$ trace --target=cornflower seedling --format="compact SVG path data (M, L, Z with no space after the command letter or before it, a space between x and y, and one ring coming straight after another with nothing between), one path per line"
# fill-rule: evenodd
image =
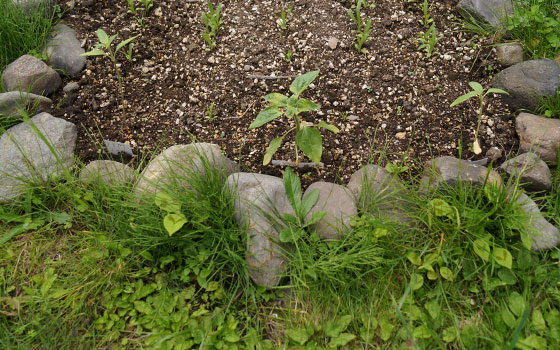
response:
M285 136L292 131L296 131L296 141L294 145L296 167L299 163L298 148L317 165L320 161L322 153L322 137L320 132L317 128L322 128L330 131L334 133L338 133L338 128L321 120L316 124L310 124L300 118L299 114L304 112L313 111L321 108L312 101L299 97L302 92L312 83L319 74L319 69L299 76L292 83L289 89L293 94L289 97L279 93L273 93L265 96L264 99L270 103L270 106L261 111L249 127L249 129L254 129L262 126L284 115L289 119L293 119L296 124L281 136L272 140L269 145L264 156L263 165L267 165L271 161L274 154L280 147Z
M208 13L202 13L202 22L204 26L201 34L207 45L206 50L209 51L213 49L216 45L216 41L215 37L217 34L222 24L222 21L220 17L220 12L222 7L222 3L218 3L218 6L214 8L211 2L208 2Z
M475 132L475 140L473 144L473 152L476 154L480 154L482 151L480 145L478 141L478 137L479 129L482 117L484 105L484 99L488 93L503 94L509 94L505 91L500 89L490 88L485 90L482 85L477 82L469 82L469 86L474 90L463 95L459 96L456 100L451 103L450 107L453 107L468 100L473 97L479 97L479 112L476 131Z
M371 31L371 20L368 20L367 23L363 29L363 31L361 30L357 30L356 33L356 41L354 45L356 49L359 53L366 53L366 50L362 47L369 38Z
M292 54L293 54L292 50L287 50L289 51L281 53L283 54L282 60L283 59L286 63L290 63L291 61Z
M204 118L210 122L213 122L218 116L213 114L214 106L215 105L213 101L208 108L207 106L206 113L206 117Z
M277 24L282 30L286 30L287 28L287 18L290 14L291 16L291 7L287 7L289 8L286 10L282 9L280 15L280 17L276 20Z
M132 52L133 46L132 41L136 39L139 35L126 39L117 45L114 51L111 46L117 35L114 35L110 37L102 29L98 29L96 33L99 41L99 43L94 46L94 49L81 55L82 56L104 56L109 58L113 64L117 76L119 87L123 117L126 117L126 108L124 98L124 90L121 72L118 65L116 56L119 51L127 45L129 45L128 53L123 53L127 60L132 61Z
M416 41L418 41L422 44L416 50L420 50L424 49L426 53L426 57L430 58L434 53L435 45L444 37L442 35L438 37L436 31L435 24L432 23L429 29L420 35Z
M135 0L127 0L128 6L128 8L127 12L132 14L135 15L136 15L137 11L135 5Z
M154 1L152 0L139 0L139 1L142 5L144 13L147 14L153 6L154 5Z
M355 8L355 13L350 10L347 10L347 12L350 17L355 24L357 28L358 31L360 31L364 25L364 24L361 17L361 8L363 4L363 0L358 0L356 5Z
M421 5L420 6L423 12L423 20L419 20L419 21L423 26L428 27L433 21L432 17L431 19L430 17L428 0L424 0L423 4Z

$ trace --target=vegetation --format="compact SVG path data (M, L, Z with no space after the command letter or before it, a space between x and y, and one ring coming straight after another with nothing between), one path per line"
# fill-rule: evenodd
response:
M205 50L210 51L214 48L216 44L216 40L215 38L222 25L222 20L220 17L220 12L222 7L222 3L218 3L218 6L214 7L211 2L208 2L208 13L202 13L202 22L204 27L201 33L202 37L206 44Z
M55 14L52 10L48 8L46 3L42 2L28 11L22 9L15 6L11 0L0 0L0 73L10 63L25 54L40 55L40 51L46 40L52 26Z

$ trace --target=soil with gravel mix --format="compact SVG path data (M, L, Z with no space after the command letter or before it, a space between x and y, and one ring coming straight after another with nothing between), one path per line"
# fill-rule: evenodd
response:
M427 29L418 21L423 18L419 4L405 0L382 0L362 11L372 22L372 36L365 46L367 54L358 54L353 45L355 26L346 12L354 1L328 0L260 1L242 0L224 0L222 11L223 25L217 36L217 47L207 52L201 34L201 12L208 9L205 1L155 0L155 6L144 20L145 28L141 28L127 11L125 0L102 0L98 1L77 1L62 19L75 30L88 51L98 42L94 31L102 27L109 35L119 34L117 41L136 35L133 63L120 57L128 108L125 116L121 113L117 81L109 59L102 57L90 57L79 81L81 92L71 104L58 109L54 114L82 126L79 137L78 154L85 160L98 159L101 147L96 140L104 139L129 143L138 156L157 148L196 140L220 145L229 158L239 162L242 170L280 176L282 169L271 165L263 166L262 159L268 143L288 130L290 121L282 118L257 130L248 130L249 125L266 105L262 97L272 91L287 94L292 78L256 79L255 75L292 77L318 69L321 75L302 96L321 105L320 111L301 114L306 121L322 119L340 128L338 135L323 130L323 168L308 170L307 179L346 182L350 175L375 154L386 153L389 161L401 160L414 163L442 155L451 155L469 159L482 158L487 150L494 146L504 150L504 156L516 149L514 113L502 104L497 96L489 98L480 133L483 154L476 156L467 148L473 142L477 119L476 100L450 109L451 101L469 90L468 81L477 81L488 87L499 66L492 52L492 38L478 38L461 31L455 0L433 1L430 12L441 39L436 46L436 54L429 58L418 47L417 36ZM273 158L293 161L293 133ZM286 30L281 30L276 22L281 10L291 8ZM215 119L208 120L206 111L213 103ZM290 49L292 53L290 61L284 56Z

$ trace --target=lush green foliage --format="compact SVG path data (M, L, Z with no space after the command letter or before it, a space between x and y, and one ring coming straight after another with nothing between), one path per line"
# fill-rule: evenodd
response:
M536 110L536 113L545 117L552 118L560 118L560 90L557 90L556 95L549 97L544 97L540 99L539 105Z
M484 100L487 94L491 93L498 94L508 94L507 92L500 89L493 88L485 89L479 83L475 82L469 82L469 85L473 91L471 91L459 97L451 103L450 107L453 107L457 105L465 102L470 99L474 97L478 97L479 99L478 117L477 126L475 133L475 140L473 144L473 152L476 154L480 154L482 151L479 144L478 140L478 136L484 105Z
M289 119L293 119L296 124L283 135L274 139L270 142L264 157L263 164L267 165L281 145L285 136L292 131L296 130L296 141L294 145L295 153L295 162L297 167L299 161L298 148L315 163L319 164L322 153L322 137L317 127L326 129L334 133L338 132L338 128L321 120L316 124L312 124L302 120L298 115L302 113L319 109L319 106L312 101L299 97L315 79L320 72L317 70L298 76L292 83L289 88L293 95L289 97L279 93L273 93L265 96L264 99L270 103L270 106L261 111L249 127L249 129L258 128L284 115Z
M506 18L506 28L511 37L522 42L525 50L528 51L533 59L542 58L549 58L553 59L560 54L560 7L557 0L514 0L514 15Z
M40 51L45 42L53 23L54 14L43 2L36 7L32 7L29 12L25 11L14 6L11 0L0 0L0 73L10 63L25 53L37 56L41 54Z

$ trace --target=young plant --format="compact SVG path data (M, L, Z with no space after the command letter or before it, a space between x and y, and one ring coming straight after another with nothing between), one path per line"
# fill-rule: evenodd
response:
M418 21L425 27L429 27L432 24L433 20L430 16L428 0L424 0L423 4L421 5L420 6L423 12L423 19Z
M539 104L536 110L536 113L545 117L550 118L555 118L560 119L560 90L557 90L555 96L547 97L540 98Z
M478 134L483 112L484 104L484 99L488 93L503 94L508 94L506 91L499 89L494 88L484 89L480 83L474 82L469 82L469 86L474 90L463 95L458 97L449 107L453 107L466 101L473 97L479 97L479 111L476 130L475 135L475 140L473 144L473 152L478 155L482 152L478 139Z
M154 1L152 0L140 0L138 1L142 4L142 8L145 14L149 14L148 13L153 6L154 5Z
M416 50L420 50L424 49L426 53L426 57L429 58L434 54L435 47L438 42L444 37L442 35L438 37L435 26L433 22L429 29L420 35L416 41L418 41L422 44Z
M181 213L181 202L178 201L165 192L159 192L155 197L155 204L161 209L167 213L163 220L163 224L165 229L168 233L170 237L171 236L184 226L187 222L185 215Z
M287 18L290 14L291 16L291 9L289 6L287 10L282 9L280 15L277 20L277 24L282 30L286 30L287 28Z
M129 45L128 53L123 53L127 60L132 61L132 50L133 46L132 41L136 39L139 35L126 39L119 43L113 51L111 46L117 35L114 35L110 37L102 29L98 29L96 33L99 41L99 43L94 46L94 49L81 55L82 56L104 56L109 58L113 64L117 76L119 87L123 117L126 117L126 108L124 98L124 90L121 72L117 63L117 58L116 56L119 51L127 45Z
M358 31L360 31L364 25L364 24L361 17L361 8L364 4L363 0L358 0L355 7L355 12L353 12L349 9L348 8L347 12L351 19L355 24Z
M292 50L288 50L288 51L282 53L282 58L286 63L290 63L291 62L291 58L293 53Z
M128 6L127 14L128 13L135 15L136 15L137 11L135 5L135 0L127 0Z
M213 122L218 116L219 115L214 115L213 112L214 106L214 102L212 102L208 108L207 106L205 119L208 120L206 121Z
M216 41L215 37L217 34L222 24L222 21L220 17L220 12L222 7L222 3L218 3L218 6L214 8L211 2L208 2L208 13L202 13L202 20L204 27L201 34L207 45L205 50L209 51L213 49L216 45Z
M371 20L368 20L366 25L363 28L363 30L356 30L356 41L354 45L356 49L359 53L366 53L366 49L362 48L365 43L369 38L371 31Z
M284 115L289 119L294 121L295 125L281 136L272 140L269 145L264 156L263 165L267 165L272 159L272 157L281 145L285 136L292 131L296 131L296 141L294 146L295 152L295 161L296 167L299 163L299 157L298 148L317 165L320 161L322 153L322 137L320 132L317 127L326 129L334 133L340 131L336 127L321 120L316 124L310 124L300 118L299 114L304 112L313 111L320 107L312 101L298 97L311 83L319 74L319 69L299 76L292 83L289 89L293 94L289 97L279 93L273 93L265 96L264 99L270 103L270 106L261 111L249 127L249 129L254 129L262 126Z

